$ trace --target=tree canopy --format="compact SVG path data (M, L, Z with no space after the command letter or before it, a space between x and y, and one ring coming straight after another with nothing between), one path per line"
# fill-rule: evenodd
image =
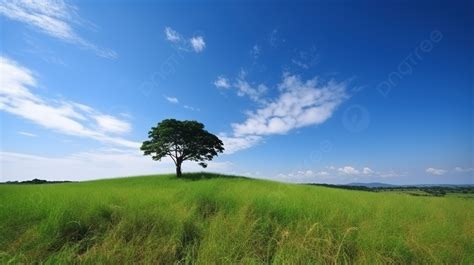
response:
M207 167L206 161L210 161L215 156L224 151L223 142L216 136L205 130L203 124L196 121L181 121L174 119L166 119L158 123L156 127L152 127L148 134L148 140L144 141L141 148L145 155L150 155L153 160L160 161L163 157L168 156L172 159L176 166L176 173L178 178L181 177L181 163L187 160L199 162L202 167Z

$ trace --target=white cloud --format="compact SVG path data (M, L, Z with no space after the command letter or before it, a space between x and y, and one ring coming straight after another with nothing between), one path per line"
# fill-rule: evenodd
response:
M377 171L373 170L368 167L365 167L361 169L351 166L346 166L337 168L333 166L330 166L321 171L308 169L304 170L299 170L287 173L280 173L276 178L283 181L302 183L331 183L346 184L355 181L367 182L380 181L380 179L402 176L403 175L392 171Z
M179 100L175 97L173 97L165 96L165 99L169 102L174 104L178 104L179 102Z
M29 137L37 137L37 135L32 133L20 131L18 131L18 134Z
M203 51L206 45L202 36L196 36L190 39L190 41L192 46L194 50L194 51L198 53Z
M247 96L252 100L256 102L265 103L266 101L262 99L262 96L266 93L268 89L264 84L260 84L256 86L253 86L248 83L243 77L239 77L234 85L235 88L237 88L237 95L243 97L243 96Z
M0 181L15 180L26 180L37 178L51 180L85 180L101 178L108 178L124 176L133 176L149 174L170 173L175 173L175 168L174 163L169 158L163 158L161 162L154 161L137 150L105 149L87 151L59 157L51 157L9 152L0 152ZM229 171L232 165L230 162L223 161L223 162L210 161L207 168L212 171L225 173ZM195 163L189 162L185 162L183 166L184 171L200 171L203 169Z
M323 182L332 181L336 180L333 175L326 171L316 171L310 170L306 169L308 170L300 170L294 171L287 173L281 173L276 176L276 179L287 182L300 183L308 183Z
M84 39L75 32L73 25L81 25L81 20L78 15L78 9L73 5L61 0L50 0L34 1L22 0L18 1L6 0L0 1L0 14L10 19L24 23L46 34L64 41L78 45L86 49L92 50L99 56L107 58L116 58L117 54L113 50L102 49Z
M247 149L257 144L262 140L261 137L257 136L230 137L222 134L218 137L223 141L225 150L224 153L227 154L231 154L241 150Z
M201 52L205 49L206 45L205 41L203 36L197 35L191 38L187 39L175 30L169 27L165 27L164 31L166 40L170 42L178 49L184 51L189 52L193 51L197 53Z
M371 169L367 167L364 167L363 170L363 174L368 175L370 175L374 173L375 172Z
M325 177L331 175L326 171L322 171L315 174L318 176L320 176Z
M344 166L346 167L338 168L338 172L342 174L351 175L359 175L360 173L361 172L353 167L349 166Z
M97 115L92 117L96 120L100 130L104 132L117 133L122 134L120 133L125 133L130 132L131 128L131 127L130 123L124 121L110 115Z
M173 42L177 42L181 40L181 37L178 32L177 32L169 27L166 27L165 30L166 39L169 41Z
M230 88L230 84L228 79L223 76L219 76L214 82L214 85L218 88L222 88L226 89Z
M36 86L37 82L30 70L5 57L0 57L0 102L0 109L11 114L21 117L45 128L64 134L94 139L101 142L133 148L138 148L139 143L131 141L118 137L110 136L108 132L119 133L123 133L128 132L132 126L125 121L110 115L105 115L86 105L64 100L49 100L33 93L29 90Z
M474 168L469 168L455 167L454 171L463 173L466 172L474 172Z
M182 106L186 109L193 111L201 111L199 110L201 109L197 108L187 105Z
M179 104L179 102L178 98L174 97L166 96L163 97L169 102L173 104ZM193 111L200 111L200 109L189 105L182 105L183 108Z
M321 124L330 118L339 105L347 98L346 92L346 84L333 81L323 84L318 83L316 78L303 82L299 76L285 74L282 82L279 86L281 93L279 97L275 100L266 102L264 107L253 112L249 112L247 120L242 123L236 123L232 124L235 135L239 136L246 135L258 135L285 134L293 129L311 125Z
M232 87L236 89L238 96L242 97L247 96L253 101L261 103L265 103L267 101L263 97L268 90L268 87L263 84L254 85L256 84L251 84L245 79L246 73L243 69L239 74L239 75L235 82L231 83L228 79L223 76L218 76L216 80L214 81L214 85L218 88L228 89Z
M427 168L426 171L429 174L439 176L444 174L448 171L447 170L441 169L431 168Z
M237 89L237 95L242 96L247 96L254 101L264 105L259 110L247 112L247 120L242 123L234 123L231 125L233 130L232 135L227 141L233 151L225 153L231 153L251 147L262 140L262 136L274 134L284 134L294 129L322 123L329 119L340 104L347 98L346 91L346 84L333 81L325 83L318 83L316 78L306 81L302 81L300 77L295 75L284 74L282 82L278 86L278 90L281 94L275 99L271 100L263 97L269 88L263 84L254 86L245 80L246 72L242 70L235 82L231 84L225 77L219 76L214 83L217 87L233 87Z
M391 170L389 171L375 171L368 167L363 167L362 169L358 169L352 166L346 166L338 168L337 168L337 172L342 175L358 177L367 177L388 178L401 176L402 174L396 172ZM336 168L332 167L329 169L334 170L336 170Z

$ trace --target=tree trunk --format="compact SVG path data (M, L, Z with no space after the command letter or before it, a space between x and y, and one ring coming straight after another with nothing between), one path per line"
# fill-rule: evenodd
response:
M177 163L179 164L176 164L176 172L177 178L181 178L182 173L181 170L181 163Z

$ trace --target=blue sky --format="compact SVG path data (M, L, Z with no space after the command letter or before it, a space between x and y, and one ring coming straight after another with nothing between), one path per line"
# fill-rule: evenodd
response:
M0 1L1 59L0 115L1 129L1 180L21 180L34 178L79 180L174 171L173 163L165 158L160 164L142 156L137 149L150 127L165 118L191 119L203 122L208 130L224 140L226 152L209 164L208 170L292 182L348 183L353 182L384 182L398 184L434 183L473 183L474 166L473 151L473 21L469 12L474 7L468 1L431 4L401 2L371 3L366 2L312 3L247 3L121 1L116 3L93 1L64 2L60 1ZM183 171L201 170L196 164L186 163Z

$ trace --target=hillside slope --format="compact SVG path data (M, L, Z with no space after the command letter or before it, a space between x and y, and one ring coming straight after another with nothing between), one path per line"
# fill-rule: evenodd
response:
M30 263L35 261L57 263L101 263L112 264L135 263L160 264L179 263L217 264L230 263L278 263L297 264L320 263L411 263L426 264L453 263L474 264L474 200L450 197L414 197L409 195L342 190L320 187L286 184L268 181L226 177L222 178L207 174L210 179L197 180L177 179L170 175L150 176L50 185L0 185L0 263ZM200 173L186 177L200 177Z

